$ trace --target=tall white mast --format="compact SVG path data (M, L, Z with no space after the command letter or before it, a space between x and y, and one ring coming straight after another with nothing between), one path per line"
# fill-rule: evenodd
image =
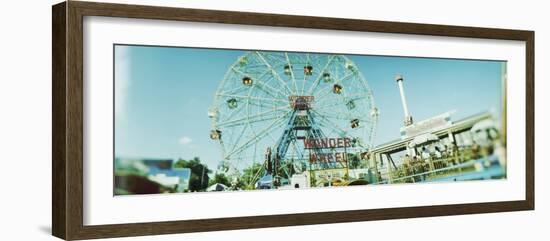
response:
M404 80L402 75L397 75L395 78L399 88L401 99L405 117L404 120L404 126L408 126L413 124L413 120L408 109L408 108L404 91L403 82Z

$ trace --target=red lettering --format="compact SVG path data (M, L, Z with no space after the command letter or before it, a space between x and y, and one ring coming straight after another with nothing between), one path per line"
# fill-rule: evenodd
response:
M351 146L350 143L350 139L348 138L344 138L345 147L350 147Z
M321 139L320 141L320 145L317 147L322 148L326 148L327 144L326 139Z
M342 138L338 138L337 141L338 141L337 144L338 142L338 147L344 147L344 142Z
M304 145L306 149L309 148L314 148L314 140L310 139L304 139Z
M327 141L329 141L329 146L332 148L336 147L336 140L332 138L331 138Z
M317 158L316 154L310 154L310 156L309 160L311 164L313 164L317 162Z

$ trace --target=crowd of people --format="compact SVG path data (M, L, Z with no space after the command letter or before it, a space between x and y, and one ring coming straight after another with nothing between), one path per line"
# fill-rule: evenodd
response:
M401 157L402 161L402 165L397 170L397 176L402 176L404 177L411 176L410 180L404 180L407 181L423 181L427 176L429 172L459 164L471 160L473 160L488 156L492 154L494 149L492 145L480 145L473 141L472 144L467 146L445 145L428 145L413 149L415 154L415 155L406 154Z

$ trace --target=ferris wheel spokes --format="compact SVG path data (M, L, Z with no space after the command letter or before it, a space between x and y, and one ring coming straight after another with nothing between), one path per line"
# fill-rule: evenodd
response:
M335 130L338 130L339 132L339 137L346 137L346 136L348 133L347 128L343 128L339 125L333 122L326 117L322 115L318 112L316 110L312 110L316 115L318 123L320 124L323 123L325 124L325 127L332 127L334 131Z
M285 114L281 115L281 113L288 113L288 111L282 111L288 107L280 107L276 109L271 109L264 112L255 114L251 116L246 116L239 119L232 120L224 122L218 123L215 125L218 127L223 127L231 124L242 123L246 124L246 122L259 121L260 121L264 118L268 118L272 117L279 118L283 118Z
M269 70L263 71L263 72L259 74L251 73L244 73L238 69L232 68L232 70L241 76L244 76L241 78L251 78L252 84L251 82L250 87L261 85L271 90L267 91L263 89L264 93L273 97L274 98L283 97L289 95L286 93L282 92L278 89L269 85L268 82L270 81L263 81L270 72ZM274 96L272 92L269 91L272 91L278 94L278 96ZM269 76L268 78L267 76L268 80L270 80Z
M272 129L278 128L287 122L282 118L279 118L272 122L272 124L266 128L261 131L256 135L254 137L247 141L243 145L238 148L234 148L227 156L228 157L251 145L253 142L258 140L268 135L268 132Z
M324 74L327 73L327 70L329 66L333 61L337 57L333 55L329 55L331 56L328 56L328 60L324 67L321 69L316 79L312 83L307 91L308 95L312 95L314 90L316 89L320 82Z
M220 93L215 95L218 95L216 96L230 97L237 98L245 100L256 100L261 101L276 102L283 103L287 104L288 102L287 100L279 98L271 98L252 96L248 96L238 95L232 94Z
M254 52L256 53L267 67L273 77L275 77L288 92L288 93L292 95L293 93L291 89L288 86L285 81L283 81L276 71L273 68L265 59L259 51Z
M293 69L292 64L288 55L285 51L284 56L285 54L286 64L283 71L286 73L284 74L290 75L292 83L293 87L294 85L294 89L293 93L297 93L298 89L297 85L297 81L296 81Z

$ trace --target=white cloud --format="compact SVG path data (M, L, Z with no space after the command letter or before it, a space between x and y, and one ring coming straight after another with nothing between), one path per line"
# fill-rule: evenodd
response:
M184 136L180 138L178 142L180 143L178 144L184 145L184 146L189 144L193 141L190 137Z

